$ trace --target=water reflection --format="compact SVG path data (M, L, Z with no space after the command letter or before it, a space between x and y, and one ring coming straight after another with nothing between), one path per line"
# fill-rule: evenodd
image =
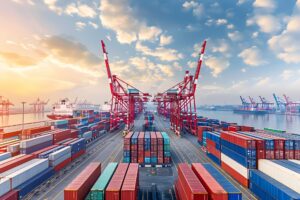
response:
M17 114L13 115L0 115L0 126L6 126L10 125L21 124L22 122L22 114ZM39 121L48 120L47 115L49 113L29 113L24 115L24 122L27 123L35 122Z
M204 116L221 120L229 122L235 122L242 125L247 125L262 129L263 128L269 128L285 130L289 132L298 133L300 133L300 116L292 115L268 114L270 115L258 115L242 114L238 114L234 113L231 111L214 111L198 110L198 114Z

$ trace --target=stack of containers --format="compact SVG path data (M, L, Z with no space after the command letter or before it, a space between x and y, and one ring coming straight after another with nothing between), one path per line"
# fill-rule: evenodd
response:
M51 130L51 126L40 126L42 127L37 127L24 130L23 134L22 135L22 139L26 139L34 137L36 135L38 135L44 132L49 131Z
M138 163L144 163L144 140L145 134L144 132L140 132L139 136L138 137ZM125 143L124 144L125 146Z
M81 200L85 198L101 173L101 163L93 162L92 162L64 189L64 200Z
M134 133L131 138L131 142L130 146L131 144L130 151L131 149L130 156L130 162L133 163L137 163L138 161L138 140L139 132L134 132Z
M17 200L19 196L18 195L18 190L11 190L11 191L0 197L1 200ZM3 186L1 185L2 181L0 179L0 186ZM2 193L0 190L0 194Z
M19 186L25 182L29 181L31 179L45 170L49 167L48 159L34 159L24 164L20 167L16 167L15 169L17 170L11 169L12 170L1 174L1 178L3 178L4 177L9 179L10 181L9 190L17 188Z
M93 131L88 131L84 133L83 132L82 138L83 138L88 142L92 140L93 133L91 132Z
M71 147L68 146L54 152L49 155L50 166L52 166L53 167L55 171L59 171L71 162Z
M71 138L71 130L69 129L56 129L56 130L52 132L53 136L53 144L56 144L60 142L69 138Z
M72 161L84 154L85 154L86 150L86 146L85 139L81 138L82 139L76 139L63 143L64 146L70 146L71 148L71 159Z
M163 164L164 162L164 142L163 142L164 140L161 133L160 132L156 132L157 140L157 160L158 164Z
M20 165L33 159L34 159L34 156L32 155L27 155L21 154L23 155L19 155L8 159L9 160L1 161L0 166L0 173L2 173L6 171L16 167Z
M53 144L53 138L52 134L48 134L46 135L45 135L30 139L21 141L20 144L20 153L25 154L29 154L33 152L49 146Z
M67 119L68 123L68 127L69 127L74 124L77 124L78 123L78 119L76 118L70 118L72 119Z
M300 199L300 190L299 185L300 175L300 165L290 161L282 160L276 160L272 161L268 160L259 160L259 170L251 170L249 173L249 189L257 196L261 199Z
M202 145L203 145L203 133L206 131L212 131L212 127L208 126L199 126L199 121L198 123L198 129L197 133L198 137L198 143ZM205 123L207 124L206 121Z
M138 190L138 185L139 181L138 176L139 165L135 163L131 163L128 168L121 190L121 199L124 200L137 200Z
M164 162L165 164L169 164L171 163L171 159L170 144L170 139L167 133L165 132L161 132L163 138L163 142L164 156Z
M128 163L120 163L117 168L106 189L105 195L105 199L109 200L120 199L121 199L121 190L124 179L129 165Z
M15 143L17 144L12 144L7 146L7 152L9 152L13 155L12 156L18 155L20 152L20 143Z
M67 129L68 127L68 122L70 121L66 120L54 120L56 121L52 121L51 124L53 126L56 128Z
M155 132L151 132L150 134L151 140L151 163L153 164L157 164L157 139L156 134Z
M220 173L220 171L215 168L210 164L206 163L207 164L202 164L203 166L206 170L221 186L226 192L228 196L228 200L242 200L242 194L227 178Z
M228 199L228 195L226 191L223 188L206 169L202 164L198 163L192 163L192 169L195 174L198 178L209 194L209 198L211 199L226 200Z
M45 181L55 174L55 171L52 169L54 168L49 167L40 173L29 180L25 182L19 186L17 187L18 193L18 195L19 199L23 199L26 195L40 185Z
M118 163L109 163L96 182L93 186L89 194L86 199L87 200L104 200L105 198L105 191L118 165Z
M187 163L181 163L177 165L178 173L178 178L175 184L175 188L177 196L180 199L189 200L200 199L207 200L208 198L208 194L206 190L192 170Z
M206 136L207 136L206 140L207 148L207 156L216 163L216 164L221 165L221 142L220 133L216 132L206 132Z
M226 171L239 182L246 187L248 187L248 169L255 169L257 164L256 153L256 140L252 138L245 136L233 133L222 131L221 134L221 167Z
M130 145L131 138L133 134L133 132L129 132L124 138L123 154L123 162L128 163L130 163L130 153L131 143Z
M11 157L11 153L9 152L5 152L7 153L0 153L0 161L6 160L7 159Z
M34 152L31 154L33 155L37 158L48 158L48 155L56 150L58 150L60 149L56 147L59 147L59 145L52 145L50 146Z
M150 133L148 132L145 133L144 144L144 163L148 164L151 163L151 140Z

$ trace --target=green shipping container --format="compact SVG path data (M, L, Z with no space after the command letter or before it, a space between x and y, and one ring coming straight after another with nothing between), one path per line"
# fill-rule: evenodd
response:
M264 128L265 132L266 131L277 133L286 133L286 131L273 129L269 128Z
M85 200L104 200L105 198L105 190L109 183L118 165L118 163L109 163L96 182L93 186L89 194L88 195Z
M164 145L169 144L170 144L170 139L167 133L163 132L161 132L162 136L164 140Z

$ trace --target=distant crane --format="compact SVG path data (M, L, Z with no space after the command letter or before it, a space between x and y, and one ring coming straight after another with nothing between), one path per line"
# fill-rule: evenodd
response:
M265 97L259 96L259 97L261 101L261 108L264 110L272 110L272 108L274 104L274 103L269 102Z
M0 107L1 105L0 115L8 115L9 113L9 108L10 106L14 106L15 105L11 102L10 101L9 99L6 99L2 96L0 96Z
M29 104L33 106L33 112L36 113L44 113L45 109L45 106L48 104L49 100L49 99L46 101L44 101L40 100L39 96L36 101L32 103Z
M249 110L250 108L250 103L246 101L246 99L241 96L240 97L242 103L243 109L244 110Z
M283 99L278 96L274 93L273 92L273 96L275 100L276 106L276 111L279 112L285 112L286 108L286 104Z
M249 97L251 108L249 109L254 110L258 108L258 103L255 102L254 97L253 99L250 95Z
M286 95L285 94L283 95L286 102L286 113L289 114L295 113L299 112L299 107L300 103L294 102Z

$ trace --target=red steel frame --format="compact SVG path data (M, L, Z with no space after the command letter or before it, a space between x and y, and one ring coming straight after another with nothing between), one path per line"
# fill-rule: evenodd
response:
M133 127L135 117L135 113L142 113L143 109L144 102L147 102L151 96L147 93L142 92L133 86L119 78L115 75L112 75L109 64L105 43L101 39L101 43L108 77L112 99L111 97L110 122L110 131L118 127L121 121L125 123L127 131Z
M189 74L187 70L185 75L184 80L162 93L158 93L154 98L154 100L158 105L158 113L165 115L170 115L171 130L173 130L179 136L183 128L187 128L191 133L196 134L197 126L197 118L196 107L195 94L198 80L200 73L202 63L206 45L206 41L204 41L201 49L195 74L194 76Z

